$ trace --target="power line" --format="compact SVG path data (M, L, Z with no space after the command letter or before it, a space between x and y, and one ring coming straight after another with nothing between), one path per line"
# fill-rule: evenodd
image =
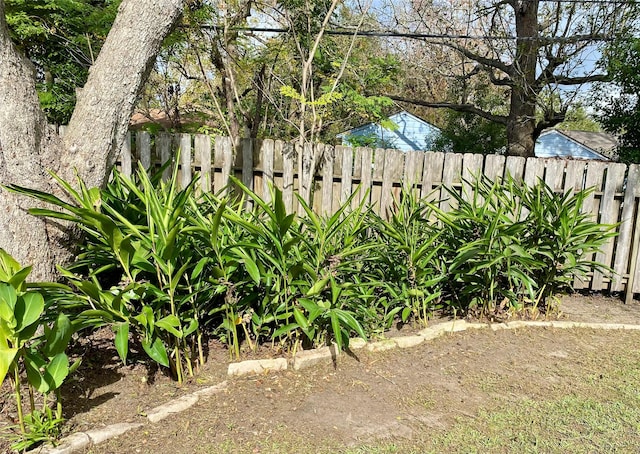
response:
M521 37L510 35L499 36L481 35L453 34L420 33L414 32L401 32L378 30L366 30L328 29L323 32L328 35L345 36L376 37L397 38L405 38L430 41L461 40L525 41L537 41L551 43L596 41L601 42L617 40L618 38L611 36L592 36L588 35L565 37ZM243 32L269 33L282 34L290 33L290 29L286 28L258 27L233 27L233 30ZM215 30L219 27L203 25L199 28L206 29ZM550 1L574 1L572 0L547 0Z

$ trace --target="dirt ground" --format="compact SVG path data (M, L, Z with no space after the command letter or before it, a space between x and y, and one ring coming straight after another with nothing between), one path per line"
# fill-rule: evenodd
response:
M90 453L123 453L308 452L333 452L383 439L410 438L417 429L438 432L446 429L461 417L473 418L478 409L512 399L535 398L567 385L565 378L578 369L601 373L598 362L586 358L615 354L616 349L637 346L640 342L640 331L607 331L580 329L523 328L509 331L473 330L450 334L413 348L374 353L358 350L354 356L341 355L336 364L298 371L290 370L250 377L230 379L226 390L198 403L190 409L155 424L148 423L144 417L146 411L186 393L227 380L226 372L229 361L227 351L212 342L207 364L193 380L180 387L160 372L148 370L141 365L120 365L110 339L98 337L84 347L84 363L65 386L63 394L67 432L83 431L119 422L145 422L143 427L91 448ZM564 320L640 324L640 301L625 306L618 298L577 294L563 298L559 318ZM1 416L8 425L12 416L11 397L5 383L3 388ZM510 386L493 386L506 376Z

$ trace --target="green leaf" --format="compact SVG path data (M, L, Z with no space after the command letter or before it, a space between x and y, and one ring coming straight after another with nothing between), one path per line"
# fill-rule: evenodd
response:
M294 306L293 311L294 317L296 321L303 331L306 331L309 327L309 323L308 321L300 309Z
M18 297L15 289L11 285L4 283L0 283L0 318L8 322L15 321L15 305Z
M286 334L300 327L299 326L299 325L295 323L290 323L292 324L287 324L282 326L273 332L272 337L274 338L278 338L285 334Z
M242 260L244 264L248 274L256 284L260 284L260 273L257 265L254 260L249 257L249 256L245 254Z
M17 354L18 350L17 348L8 348L0 347L0 383L2 383Z
M411 307L405 307L402 311L401 318L403 322L406 322L410 315L411 315L412 309Z
M129 322L125 322L118 325L116 331L115 342L115 346L118 354L125 365L128 354L129 336L129 332L130 326Z
M335 312L331 312L330 317L332 329L334 336L335 341L339 350L342 350L343 346L343 342L340 322L339 318Z
M197 330L199 326L198 320L191 318L193 319L188 319L189 323L185 329L183 329L183 335L185 338Z
M159 364L166 367L170 365L166 349L160 338L155 338L152 343L145 338L142 343L143 348L150 358Z
M306 296L314 296L322 292L325 288L330 279L330 275L316 282L309 290L306 294Z
M190 279L193 280L198 278L202 272L207 263L211 260L209 257L205 257L201 259L200 259L194 268L191 273Z
M19 297L16 303L15 310L15 315L17 322L16 330L21 331L38 321L44 310L44 298L40 293L30 292Z
M15 273L20 269L20 265L11 255L7 253L4 249L0 248L0 281L4 282L8 282Z
M27 374L27 378L30 384L40 392L45 393L49 392L49 385L44 377L44 370L47 363L37 352L32 350L25 352L23 360Z
M14 288L18 289L22 288L25 280L32 270L32 266L28 266L21 269L14 274L8 281Z
M178 317L174 315L169 315L165 317L156 321L155 326L166 331L170 333L174 336L178 338L182 338L183 336L182 332L179 330L180 326L180 321Z
M50 392L60 387L69 373L69 361L67 355L64 353L60 353L51 359L51 360L45 367L43 376L48 385Z
M46 330L45 335L46 343L43 352L47 357L51 358L65 351L73 333L73 327L69 318L64 313L60 313L58 316L51 329Z

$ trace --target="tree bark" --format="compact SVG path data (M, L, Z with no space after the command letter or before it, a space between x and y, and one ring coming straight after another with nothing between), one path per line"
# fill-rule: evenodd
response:
M97 59L90 71L88 79L79 96L64 139L65 149L63 162L66 170L76 168L79 174L89 186L103 186L127 136L130 119L139 93L154 63L163 41L170 32L181 14L186 0L123 0L114 23Z
M536 101L541 90L536 83L536 67L540 44L538 40L538 10L539 0L513 0L513 7L515 15L516 34L520 39L516 45L515 59L509 70L510 77L513 82L511 91L509 117L507 123L507 155L530 157L535 155L536 107Z
M4 1L0 0L0 113L0 185L15 184L50 192L57 192L48 171L52 170L68 180L74 180L74 168L89 186L103 186L126 137L129 121L138 95L163 40L180 16L185 0L123 0L116 19L99 56L78 99L76 107L63 141L47 124L45 116L39 106L33 66L17 49L11 41L5 19ZM0 186L0 245L24 265L32 264L34 268L31 278L37 280L53 280L56 276L55 265L64 263L70 256L69 244L75 240L62 225L30 216L26 211L35 204L33 200L13 195Z

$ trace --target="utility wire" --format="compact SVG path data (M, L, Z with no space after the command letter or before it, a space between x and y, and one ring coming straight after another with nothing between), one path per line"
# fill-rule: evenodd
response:
M597 42L612 41L620 38L609 36L591 36L547 37L543 36L535 37L520 37L511 35L499 36L489 36L458 34L445 34L406 32L383 31L375 30L362 30L330 29L323 32L328 35L372 37L403 38L407 38L420 40L437 41L453 39L468 40L486 40L503 41L507 40L522 41L536 41L552 43L599 41ZM279 34L286 33L290 33L290 29L286 28L256 27L232 27L233 30L242 32L273 33ZM207 25L201 25L200 29L216 30L218 27Z

